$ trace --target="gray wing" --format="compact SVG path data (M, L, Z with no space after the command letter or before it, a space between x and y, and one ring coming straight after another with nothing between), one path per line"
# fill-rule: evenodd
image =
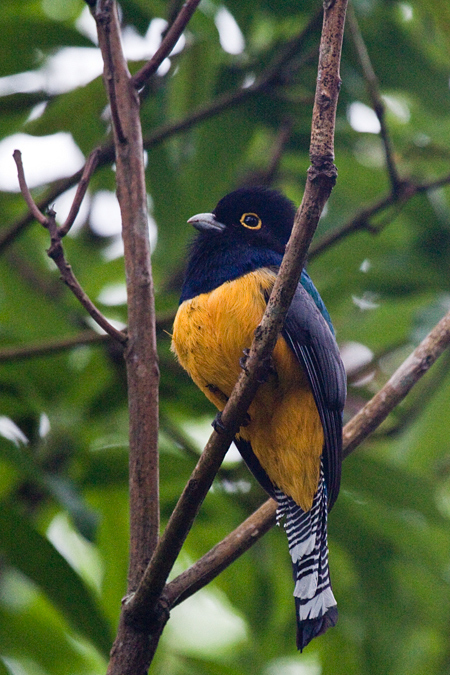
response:
M340 484L342 453L342 413L346 397L346 377L336 341L327 323L309 294L299 283L281 333L294 353L308 378L318 410L324 431L323 465L328 497L329 510L332 507L338 495Z

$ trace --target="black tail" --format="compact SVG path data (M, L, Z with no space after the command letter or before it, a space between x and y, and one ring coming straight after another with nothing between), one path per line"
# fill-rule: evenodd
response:
M297 621L297 649L302 650L315 637L320 635L336 624L338 616L335 598L334 598L329 577L327 534L327 495L323 473L322 471L318 489L314 498L312 508L305 513L293 500L276 488L276 498L278 502L277 522L284 518L284 526L287 534L290 554L292 559L295 587L294 592Z

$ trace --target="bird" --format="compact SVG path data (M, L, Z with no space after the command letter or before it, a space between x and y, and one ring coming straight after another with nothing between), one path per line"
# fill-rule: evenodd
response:
M327 516L338 495L341 475L342 417L346 394L346 377L329 314L308 273L303 271L271 358L266 379L260 384L245 420L235 437L235 443L248 467L262 487L277 503L277 521L284 524L293 568L297 631L297 647L301 652L307 644L337 623L337 605L331 586L328 563ZM220 415L238 378L255 331L262 318L292 230L296 210L294 204L280 192L264 187L241 187L224 196L210 213L200 213L187 220L198 231L191 244L179 306L174 321L171 349L194 382L219 411L213 426L220 432Z

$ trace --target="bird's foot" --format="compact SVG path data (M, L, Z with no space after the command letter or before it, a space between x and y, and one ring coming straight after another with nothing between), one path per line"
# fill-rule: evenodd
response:
M248 359L248 358L250 351L248 348L244 348L243 352L243 356L239 359L239 364L242 369L246 372L247 372L246 366Z
M217 433L222 435L228 433L228 428L223 424L222 419L222 415L221 411L219 411L212 422L211 425L216 432Z
M276 374L276 370L272 356L269 356L264 358L261 365L260 375L258 379L258 384L262 384L268 381L269 377ZM239 363L242 369L248 374L247 363L250 351L249 349L245 348L243 351L244 356L239 359Z
M222 418L222 414L220 410L216 415L214 419L211 424L214 429L216 433L224 435L230 433L230 429L223 423ZM246 413L243 421L240 425L244 427L250 425L251 419L248 413Z

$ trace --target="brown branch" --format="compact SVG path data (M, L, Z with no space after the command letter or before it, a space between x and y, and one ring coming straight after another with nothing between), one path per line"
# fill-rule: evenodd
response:
M277 504L273 499L269 499L239 526L193 565L166 586L163 593L163 599L170 608L176 606L202 588L218 575L262 537L275 523Z
M108 343L111 339L111 336L107 334L100 334L93 331L85 331L72 337L64 338L57 340L45 341L23 345L5 347L0 349L0 363L32 358L50 355L71 349L79 345L98 344ZM161 312L156 315L156 326L157 330L164 330L172 326L175 314L174 311L169 310L165 312Z
M22 194L33 218L37 220L43 227L48 227L48 218L43 214L35 203L27 185L25 178L22 160L22 156L20 151L16 149L13 153L13 157L17 167L19 186Z
M54 261L61 273L62 279L90 315L103 330L120 343L125 344L127 340L126 335L112 326L99 310L95 306L79 284L70 266L65 258L62 245L60 232L55 220L55 212L51 209L45 217L36 205L28 188L25 178L20 150L15 150L13 156L17 166L18 171L19 183L23 196L33 215L49 232L51 240L51 246L46 252Z
M91 153L83 169L74 199L64 225L59 228L59 233L61 237L64 237L70 230L77 216L88 187L90 179L94 172L97 166L99 157L101 152L101 148L96 148Z
M375 225L370 222L373 217L385 209L391 206L403 207L409 200L417 194L431 190L438 189L450 183L450 174L440 178L418 183L406 180L402 181L400 188L394 193L391 192L378 200L373 204L364 208L349 221L340 227L333 230L323 236L315 243L311 247L309 254L310 260L323 252L349 235L359 231L366 231L377 234L392 221L392 218L386 218L381 226L379 224Z
M385 121L385 106L379 91L378 80L372 66L371 60L360 29L352 3L349 3L348 24L359 62L364 75L368 92L375 112L380 124L380 133L384 147L387 170L390 178L392 192L395 193L400 188L401 182L393 157L393 151L387 127Z
M48 228L51 238L51 245L47 252L49 256L55 263L60 271L62 280L69 288L82 305L98 325L108 334L118 342L124 346L127 342L127 336L121 331L115 328L98 309L90 299L81 286L76 278L70 265L65 258L58 228L55 221L55 211L49 211L48 224Z
M127 371L129 418L130 552L127 589L129 593L135 591L158 540L159 530L158 415L158 395L159 375L155 323L154 294L151 267L142 133L139 115L140 102L123 54L117 6L113 0L99 0L94 16L104 64L104 73L112 114L116 164L117 195L121 211L128 301L128 339L125 357ZM148 636L126 624L122 613L108 668L108 675L133 675L146 672L150 660Z
M345 458L370 435L405 397L447 347L450 345L450 313L449 311L397 370L386 384L343 429L343 453ZM262 537L264 533L273 526L277 507L273 499L269 499L237 528L187 570L166 585L162 595L163 605L169 609L178 604L206 585Z
M133 85L138 89L142 88L148 80L157 70L163 61L171 52L195 11L200 1L201 0L186 0L172 25L169 29L160 46L153 56L141 70L136 73L132 79Z
M440 362L440 368L433 369L433 376L428 379L426 387L423 387L421 391L417 392L417 396L412 401L408 398L409 405L400 410L396 423L391 427L378 435L389 438L396 437L410 427L424 411L429 403L433 398L447 377L450 369L450 353L448 350Z
M78 183L81 179L83 174L84 168L73 174L69 177L55 181L48 190L43 198L40 199L37 206L40 211L45 210L48 206L54 202L56 198ZM0 234L0 254L19 237L22 232L31 224L35 218L30 209ZM98 169L114 159L114 149L112 145L107 145L100 150L98 161Z
M309 245L322 210L334 184L336 175L333 147L335 116L340 81L339 68L346 4L346 0L338 0L325 7L310 149L312 165L308 172L308 178L302 203L296 215L293 232L265 313L250 350L246 365L222 413L223 433L213 432L193 473L175 508L150 564L135 594L129 597L125 606L129 620L146 626L154 619L151 612L164 587L165 582L203 500L230 444L241 423L261 380L298 282Z
M106 334L99 334L92 331L85 331L78 335L60 340L48 341L0 349L0 362L8 362L56 354L80 345L96 344L108 342L112 337Z

